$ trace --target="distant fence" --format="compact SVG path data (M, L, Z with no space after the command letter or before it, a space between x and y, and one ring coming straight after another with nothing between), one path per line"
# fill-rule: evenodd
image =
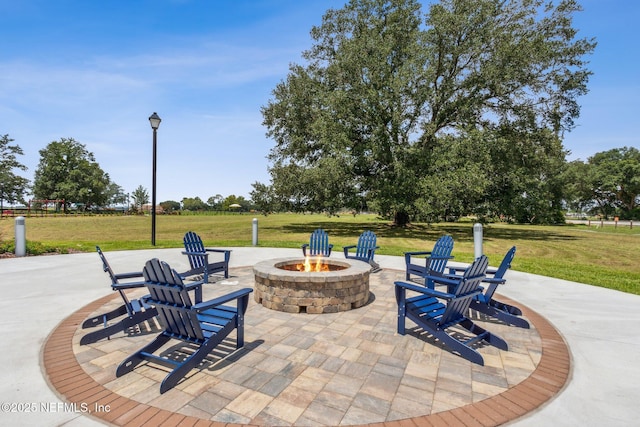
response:
M52 217L95 216L108 216L119 215L123 216L148 215L149 211L145 212L126 211L121 209L106 209L86 211L79 211L73 210L66 212L59 210L52 209L20 208L9 208L2 210L0 218L11 218L20 216L29 217ZM257 212L229 211L184 211L165 212L162 213L158 212L159 215L176 215L199 216L232 215L254 214Z
M9 209L3 209L1 215L2 218L16 217L20 216L29 217L54 217L77 216L115 215L129 215L131 214L120 210L110 210L88 211L84 212L78 211L70 211L66 213L60 210L49 209L23 208L13 208Z
M631 229L633 228L634 224L632 220L621 220L613 219L615 220L599 219L573 219L566 221L572 224L581 224L585 225L589 227L616 227L614 228L623 227L628 227Z

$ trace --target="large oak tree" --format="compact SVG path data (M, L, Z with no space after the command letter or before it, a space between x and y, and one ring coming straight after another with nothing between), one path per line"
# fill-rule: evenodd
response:
M508 215L529 220L543 217L536 212L557 209L560 200L549 201L549 197L559 198L552 178L564 156L559 136L571 127L579 112L578 97L586 92L589 73L583 58L595 48L593 40L579 39L570 19L581 7L573 0L545 4L538 0L443 0L429 6L425 14L416 0L352 0L341 9L327 11L320 26L312 28L313 47L303 53L305 64L292 64L288 76L273 90L273 97L262 110L268 136L276 142L270 154L272 186L279 198L289 201L294 208L333 212L343 207L358 209L365 205L403 224L412 218L439 217L483 210L491 215L509 207ZM522 207L514 210L511 198L517 198Z
M63 138L59 141L54 141L48 144L46 148L40 150L40 161L35 174L33 189L33 193L36 199L64 200L64 209L66 210L70 204L80 204L87 208L106 205L109 201L110 195L110 178L100 167L93 154L87 150L85 146L72 138Z

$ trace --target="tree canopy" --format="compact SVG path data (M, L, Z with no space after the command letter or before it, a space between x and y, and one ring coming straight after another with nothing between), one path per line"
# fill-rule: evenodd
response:
M71 138L63 138L59 141L54 141L48 144L46 148L40 150L40 161L34 177L33 193L36 199L60 199L65 200L65 210L71 203L80 204L88 208L96 206L104 206L113 195L114 188L110 186L109 175L104 172L96 161L93 154L87 150L85 146Z
M24 196L27 190L29 180L16 174L16 170L26 171L27 167L18 161L17 155L23 155L23 151L20 146L11 144L14 140L10 138L8 134L0 136L0 209L1 211L2 202L5 201L12 203L19 201L25 204Z
M562 132L570 130L579 114L578 97L586 92L589 74L584 57L595 48L594 40L578 39L571 18L581 7L573 0L545 3L540 0L443 0L429 6L425 14L416 0L352 0L341 9L327 11L320 26L312 28L313 47L303 53L305 65L291 64L288 76L273 89L273 98L262 109L267 135L276 142L269 155L273 192L293 210L307 209L332 213L341 208L371 208L403 225L412 218L429 218L468 213L501 214L528 221L551 221L560 206L561 196L554 175L562 165L564 153L560 139Z
M623 147L596 153L585 162L578 160L569 163L565 173L565 179L568 185L567 200L571 207L578 211L593 211L605 217L618 213L625 219L640 219L640 150L633 147Z
M131 197L133 201L132 205L133 205L134 209L141 212L144 205L149 203L149 195L147 189L140 185L131 193Z

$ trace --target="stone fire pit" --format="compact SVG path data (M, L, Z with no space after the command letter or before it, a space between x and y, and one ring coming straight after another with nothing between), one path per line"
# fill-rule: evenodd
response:
M369 299L369 277L371 269L370 265L362 261L322 258L321 262L331 271L311 272L297 271L294 266L305 262L300 258L282 258L259 262L254 267L255 284L254 295L255 301L270 309L293 313L333 313L358 308L366 304Z

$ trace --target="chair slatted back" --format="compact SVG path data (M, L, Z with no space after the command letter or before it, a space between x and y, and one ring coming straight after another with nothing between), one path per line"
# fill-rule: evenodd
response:
M364 258L369 259L373 252L376 247L377 238L376 234L369 230L367 230L361 234L358 240L355 256L358 258Z
M202 240L200 236L194 232L190 231L185 234L183 239L185 250L186 252L190 252L205 253L205 248ZM196 256L188 255L188 259L192 270L194 269L203 268L205 264L205 258Z
M511 264L515 255L516 250L516 246L513 246L506 254L496 272L494 273L493 278L498 279L503 279L508 269L511 268ZM497 283L491 283L487 288L484 295L487 301L491 300L499 284Z
M154 258L146 263L143 272L151 297L148 302L155 306L158 311L160 321L166 333L179 336L184 339L190 339L198 341L205 339L196 311L191 309L192 305L188 292L185 288L182 280L176 271L171 269L169 265Z
M488 266L488 258L483 255L475 260L465 271L459 282L455 287L453 293L456 297L448 302L444 313L439 321L440 325L445 325L459 322L459 320L465 317L467 313L475 292L479 287L482 281L485 277L486 270Z
M429 258L427 258L428 265L427 266L427 275L429 272L444 273L448 259L451 255L454 242L452 236L446 235L439 238L436 242Z
M328 256L330 252L329 247L329 238L327 232L320 227L312 232L310 239L309 250L309 256L316 256L320 255L324 256Z

